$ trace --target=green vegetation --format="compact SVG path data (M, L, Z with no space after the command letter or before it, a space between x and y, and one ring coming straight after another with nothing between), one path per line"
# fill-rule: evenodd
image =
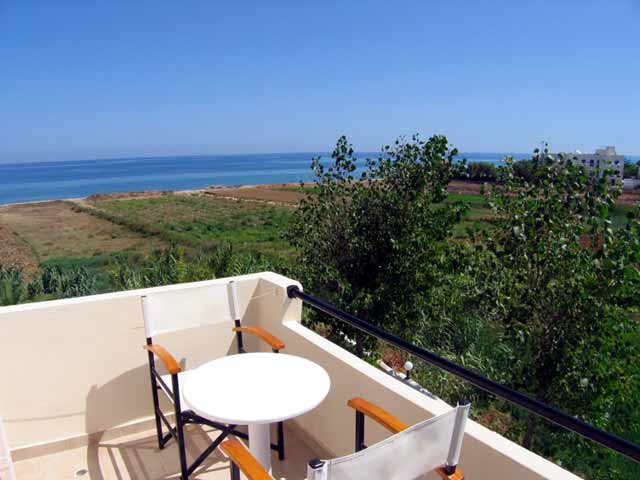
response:
M508 163L503 188L492 188L491 202L496 215L494 229L474 251L474 258L488 258L495 267L483 272L482 280L493 286L491 297L484 301L496 312L501 332L501 344L512 348L500 367L510 373L509 384L521 391L526 391L545 403L555 405L607 430L640 443L640 365L636 362L640 340L640 326L633 316L640 308L640 222L638 209L629 212L625 227L616 230L611 227L610 213L619 192L608 185L606 180L588 175L569 162L555 161L545 152L538 152L533 160L534 181L527 182L510 174ZM530 416L522 421L522 444L547 456L559 459L592 478L622 478L633 470L635 478L640 472L637 466L625 469L618 456L600 451L589 442L573 439Z
M4 306L17 304L23 302L25 298L24 282L22 269L12 266L7 267L0 265L0 306Z
M640 161L634 163L629 161L624 161L624 178L640 178Z
M168 194L161 197L129 200L112 200L96 202L92 208L84 208L87 212L123 226L147 236L156 236L166 241L190 247L204 248L227 243L232 244L239 252L250 252L259 250L262 254L275 258L285 258L291 251L291 247L281 239L281 233L290 216L290 208L266 205L261 203L217 198L182 196Z
M467 167L463 174L458 176L458 178L480 181L494 181L498 179L499 169L494 164L486 162L471 162Z
M447 196L447 184L456 173L450 160L454 154L445 138L436 136L425 142L418 139L386 149L382 158L370 162L361 179L353 179L352 148L343 137L339 140L331 165L324 169L317 160L313 165L317 189L295 214L288 236L300 252L295 274L309 290L364 319L453 360L635 442L640 442L640 326L636 316L640 309L640 210L614 207L618 191L570 164L552 159L547 152L537 152L523 171L511 161L500 171L499 184L492 188L487 202L493 212L489 228L472 231L472 242L450 242L464 213L460 201L471 204L476 216L486 214L485 199ZM640 470L617 456L503 403L438 370L420 364L415 375L427 387L452 403L464 397L473 399L475 417L514 440L588 478L638 478ZM317 312L309 312L308 322L333 340L367 358L385 355L385 348ZM618 217L620 228L612 229L612 218Z
M6 267L0 266L0 305L4 306L36 301L40 301L61 298L69 298L93 294L98 292L98 277L92 272L83 267L74 267L64 268L53 265L47 265L42 268L31 282L27 284L21 269L17 267Z
M215 278L239 275L261 271L275 270L286 273L289 265L275 262L258 253L235 253L230 245L224 245L199 252L194 255L187 254L185 249L174 244L165 250L155 252L150 256L133 262L130 257L124 256L116 258L109 268L109 277L116 290L125 290L204 280Z

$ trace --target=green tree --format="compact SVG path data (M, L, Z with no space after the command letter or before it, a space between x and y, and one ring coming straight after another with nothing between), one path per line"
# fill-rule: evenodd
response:
M442 204L447 196L447 186L459 167L453 160L458 151L451 148L445 136L433 136L426 142L415 136L409 141L398 139L393 146L385 146L378 159L367 159L362 174L356 175L356 160L353 149L344 136L339 139L329 164L325 166L318 157L312 163L316 185L297 210L287 235L288 240L298 249L297 275L309 290L368 321L412 340L418 338L416 326L422 317L421 311L426 307L427 298L423 293L439 274L435 264L445 255L446 242L464 210L464 206ZM349 347L355 345L358 354L363 355L371 346L370 340L340 323L333 322L323 325L332 340Z
M617 231L611 228L610 211L619 192L616 188L572 165L570 161L554 159L545 151L537 151L530 167L535 174L528 179L515 175L513 161L507 163L503 185L493 187L491 202L496 216L495 227L484 241L485 253L498 260L493 273L509 280L509 294L500 298L505 307L502 319L506 339L513 347L514 355L505 366L512 374L512 386L608 430L616 432L636 441L640 440L640 411L638 401L640 389L640 371L637 360L640 343L640 330L636 315L640 299L640 225L635 211L630 214L626 227ZM522 444L549 456L562 458L576 469L597 477L606 470L607 478L628 478L616 467L613 454L599 452L592 444L575 440L571 448L563 447L569 439L563 434L529 417L522 435Z

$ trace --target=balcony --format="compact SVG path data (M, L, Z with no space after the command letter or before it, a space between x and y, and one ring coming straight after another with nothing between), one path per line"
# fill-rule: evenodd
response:
M166 479L179 477L178 456L173 441L163 450L158 450L153 423L147 356L141 347L145 340L140 296L151 292L227 283L230 279L218 280L0 308L0 364L4 366L0 396L0 416L3 420L18 479L90 478L95 479ZM353 452L353 411L345 406L349 397L362 396L395 413L409 425L446 411L451 407L439 399L422 394L301 325L302 301L289 299L287 287L298 282L269 272L236 277L243 324L264 327L284 341L286 353L304 357L324 367L331 379L330 393L317 409L285 423L287 459L280 463L273 455L273 469L275 478L305 479L306 462L313 457L330 458ZM471 420L467 423L460 467L468 479L578 479L573 474ZM234 335L227 320L214 324L167 335L157 340L171 351L185 368L193 368L213 358L235 353ZM217 450L195 473L193 479L229 479L229 461ZM208 445L210 428L190 425L186 450L193 459ZM384 429L368 425L366 442L371 444L389 435ZM268 347L248 337L244 346L254 351L269 351Z

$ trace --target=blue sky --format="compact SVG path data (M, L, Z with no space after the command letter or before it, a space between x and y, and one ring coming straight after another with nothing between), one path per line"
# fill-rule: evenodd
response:
M0 0L0 162L154 155L316 151L329 151L339 134L347 134L358 150L374 150L400 135L444 133L462 151L531 151L542 139L549 142L553 150L591 149L606 144L616 145L621 153L640 155L640 0L523 2L519 1L277 1L111 1L107 2Z

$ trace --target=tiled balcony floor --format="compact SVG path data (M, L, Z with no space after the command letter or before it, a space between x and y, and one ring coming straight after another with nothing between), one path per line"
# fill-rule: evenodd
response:
M179 479L179 464L176 444L172 440L163 450L159 450L156 442L155 431L148 431L94 444L84 447L20 461L15 464L17 480L62 480L67 479L116 480L138 480ZM276 452L272 452L272 462L274 479L305 479L307 462L318 455L306 445L293 429L287 427L285 432L286 460L282 462L278 461ZM229 462L218 449L190 476L190 480L226 480L230 478ZM190 462L204 450L217 435L217 431L204 427L188 425L187 452ZM76 476L76 472L82 469L87 469L84 475Z

